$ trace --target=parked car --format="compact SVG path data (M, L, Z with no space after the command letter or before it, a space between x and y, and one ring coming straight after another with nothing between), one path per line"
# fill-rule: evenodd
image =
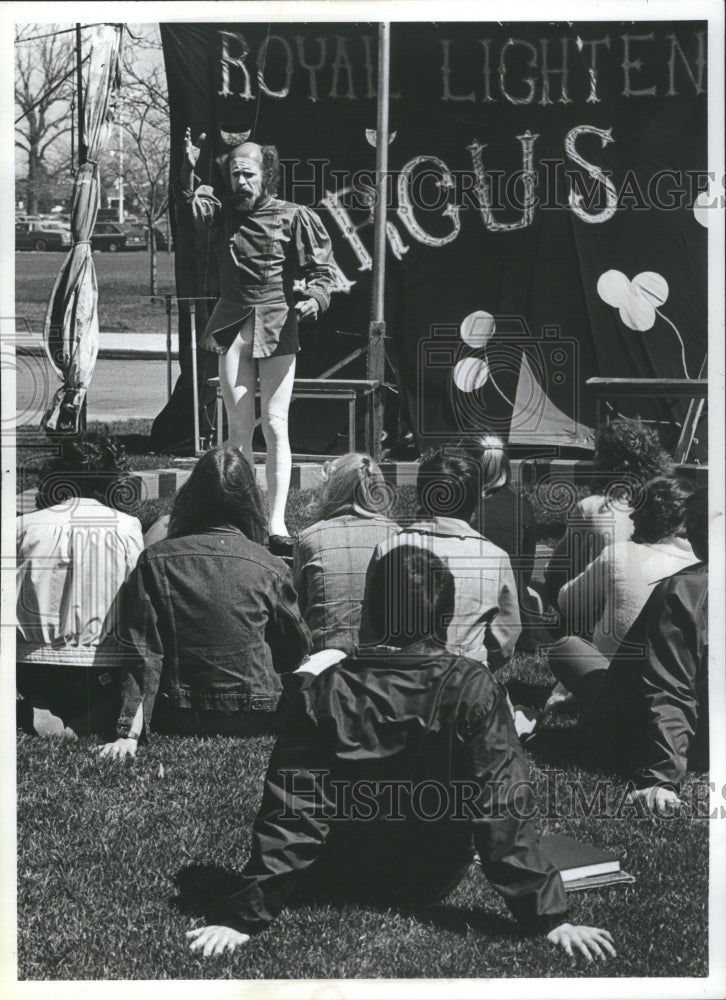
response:
M168 242L166 232L159 227L155 226L154 231L157 249L161 250L165 250L169 249L173 251L174 247L174 242L170 232Z
M70 226L54 220L26 219L15 222L15 250L34 250L38 251L55 250L64 250L70 248L72 242Z
M124 250L147 250L147 238L143 229L133 226L127 226L112 222L102 221L97 222L91 237L91 245L93 250L113 252Z
M146 250L148 247L148 238L146 229L140 225L125 226L126 238L125 250Z

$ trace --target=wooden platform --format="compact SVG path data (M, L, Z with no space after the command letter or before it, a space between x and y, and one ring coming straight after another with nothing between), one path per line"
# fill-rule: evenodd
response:
M370 453L373 436L373 411L372 406L373 394L379 385L378 381L354 379L300 379L295 379L292 396L292 405L298 399L314 399L322 401L342 401L347 403L348 411L348 433L347 450L351 452L360 451ZM224 432L223 428L224 406L218 377L207 379L207 384L216 389L216 439L218 445L223 444ZM256 400L260 397L259 388L256 393ZM291 418L294 412L291 404Z

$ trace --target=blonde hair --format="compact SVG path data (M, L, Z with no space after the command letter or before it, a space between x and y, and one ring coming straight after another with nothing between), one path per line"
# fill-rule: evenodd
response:
M313 506L314 515L319 519L327 519L343 506L351 505L362 512L388 514L392 505L392 492L386 483L378 465L371 457L363 453L348 453L326 463L323 467L323 481Z
M509 483L511 476L511 470L509 458L503 440L497 436L492 434L488 434L476 439L471 444L469 449L481 467L481 485L483 494L490 494Z

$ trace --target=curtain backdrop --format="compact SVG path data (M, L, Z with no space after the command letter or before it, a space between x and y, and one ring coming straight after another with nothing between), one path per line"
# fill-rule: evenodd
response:
M474 433L487 427L522 445L591 447L594 401L584 382L590 376L696 377L707 348L707 237L703 214L693 210L707 171L706 24L682 22L392 24L390 172L386 311L389 354L394 362L408 419L421 446L456 433ZM369 322L376 125L376 25L351 23L273 24L210 23L161 25L171 107L171 175L178 173L185 127L209 135L198 167L203 182L217 182L215 160L241 132L250 131L252 141L276 144L285 166L283 197L316 207L331 236L340 270L340 290L328 314L303 337L298 374L312 378L364 342ZM175 222L177 295L216 295L216 264L207 239L194 232L188 215L178 210ZM154 424L157 448L192 433L188 315L180 314L182 374L172 400ZM295 448L317 451L335 447L337 430L328 408L300 406L291 427ZM678 416L678 412L652 403L636 408L647 417ZM340 373L361 377L363 365Z

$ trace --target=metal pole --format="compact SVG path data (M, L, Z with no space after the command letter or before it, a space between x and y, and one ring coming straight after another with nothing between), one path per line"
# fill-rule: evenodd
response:
M195 303L192 299L189 304L190 316L190 330L191 350L193 393L194 440L194 453L197 454L201 451L200 445L199 422L199 403L198 396L199 392L197 376L197 350L195 316Z
M118 208L118 220L119 224L123 224L125 220L124 195L124 157L123 134L123 126L119 120L118 127L119 151L119 167ZM118 111L121 112L120 101Z
M374 225L374 250L372 318L373 322L384 322L385 257L386 245L386 222L389 118L389 71L390 49L390 25L382 22L379 26L378 66L378 94L376 156L376 199Z
M78 123L78 168L87 163L88 153L85 137L85 124L84 117L85 113L83 95L82 64L82 46L81 23L76 23L75 36L76 40L76 76ZM79 415L79 431L85 434L87 427L87 392L83 398Z
M372 312L369 333L367 363L367 378L379 383L372 396L373 415L372 426L373 439L370 445L371 455L378 461L381 456L381 437L383 421L383 384L385 369L385 328L384 305L386 249L386 220L388 177L390 27L388 22L379 23L378 44L378 92L376 146L376 199L374 219L374 246Z
M167 320L166 343L167 384L167 399L171 398L172 392L172 360L171 356L172 352L172 295L167 293L165 296L165 304Z
M76 68L77 90L78 118L78 161L79 167L87 162L87 147L85 139L84 106L83 95L82 70L82 54L81 23L76 23Z

